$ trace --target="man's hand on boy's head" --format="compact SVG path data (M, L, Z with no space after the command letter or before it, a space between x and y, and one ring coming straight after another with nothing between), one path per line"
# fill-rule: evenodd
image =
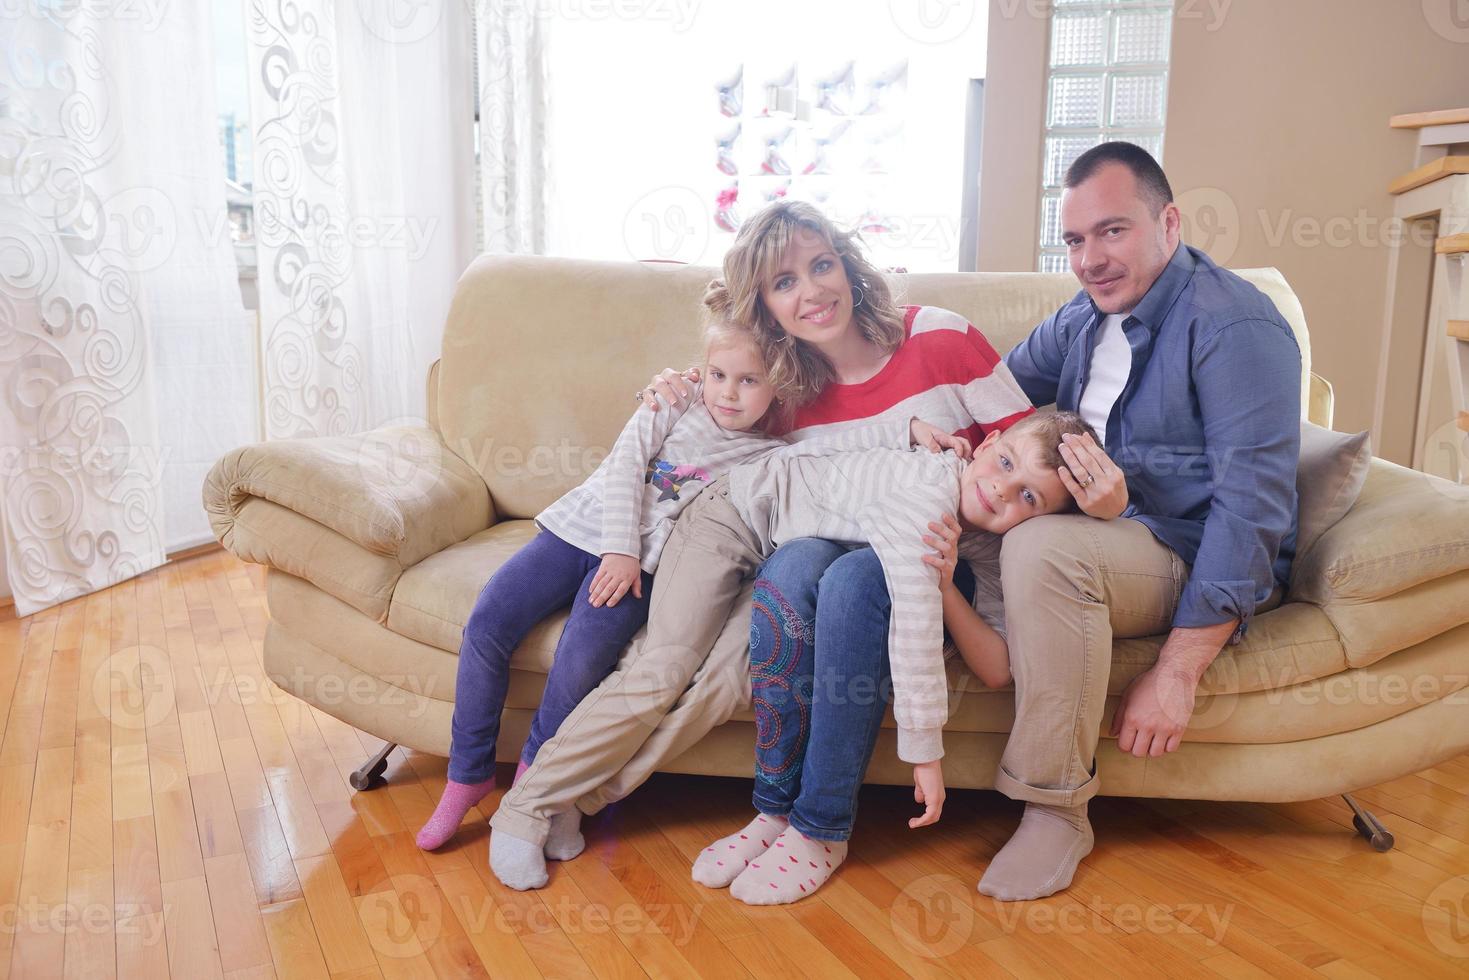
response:
M1067 433L1062 436L1060 453L1067 464L1057 471L1065 487L1075 500L1082 513L1099 519L1110 520L1121 516L1129 501L1127 484L1123 473L1091 436Z
M939 821L946 795L940 759L926 763L922 763L914 765L915 801L925 806L925 811L921 816L910 819L908 823L910 829L931 825Z

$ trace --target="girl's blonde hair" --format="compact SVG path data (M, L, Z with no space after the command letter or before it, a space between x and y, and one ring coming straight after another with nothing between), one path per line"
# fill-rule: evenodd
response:
M725 350L739 346L747 346L754 349L764 364L769 381L770 354L756 332L733 319L731 296L723 280L715 279L709 282L702 298L704 313L703 321L704 359L697 367L701 372L706 368L709 355L718 350ZM787 418L786 391L772 382L775 399L755 427L760 431L771 431L777 420Z
M791 242L799 229L819 234L840 257L850 284L861 293L854 297L853 324L886 355L896 350L904 338L904 319L885 276L867 259L857 235L840 229L816 207L803 201L779 200L767 206L742 224L735 241L724 257L723 267L729 319L752 330L759 341L771 382L787 410L810 402L836 377L833 365L817 348L787 333L765 306L760 289L777 271Z

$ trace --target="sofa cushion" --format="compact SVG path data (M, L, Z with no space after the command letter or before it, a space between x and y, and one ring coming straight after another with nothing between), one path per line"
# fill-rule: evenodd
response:
M1350 509L1360 494L1372 458L1369 433L1343 434L1303 421L1297 477L1299 508L1296 554L1301 556L1317 541L1323 532L1337 523Z
M387 622L389 630L457 655L464 627L480 592L496 570L539 532L532 520L515 520L500 523L426 558L402 573L390 601ZM533 629L521 646L543 672L549 669L564 617L555 614Z

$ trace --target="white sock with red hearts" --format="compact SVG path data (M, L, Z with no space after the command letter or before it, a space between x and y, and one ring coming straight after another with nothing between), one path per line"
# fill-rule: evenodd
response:
M847 855L849 844L845 841L824 841L807 838L793 827L788 827L764 854L757 857L730 885L730 895L749 905L765 905L788 904L810 896L828 880Z
M693 866L692 877L694 881L712 888L726 888L756 858L769 849L775 840L789 826L786 817L757 814L755 819L736 833L720 839L700 853Z

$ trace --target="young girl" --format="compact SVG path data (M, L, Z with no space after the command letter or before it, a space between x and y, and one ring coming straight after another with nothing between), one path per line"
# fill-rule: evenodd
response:
M897 306L885 277L866 259L857 241L807 203L781 201L745 222L723 264L735 318L761 335L773 383L793 392L793 410L776 421L792 442L875 428L886 433L885 444L961 450L1035 411L986 339L960 316L934 307ZM731 629L679 699L688 677L661 679L675 694L663 717L596 717L598 732L539 760L504 798L492 824L497 832L538 845L547 842L553 814L570 823L628 794L651 774L749 702L748 645ZM784 616L799 601L814 611L818 581L822 596L854 596L843 615L862 627L851 670L876 674L887 659L888 599L882 567L871 547L849 548L813 537L785 542L757 575L755 621L749 635L784 636L792 646L811 645L820 634L813 611L779 629L761 627L766 609ZM671 395L688 387L675 372L666 372L662 390L673 405L683 403ZM544 881L544 867L519 874L521 882ZM850 775L853 802L867 758ZM571 717L594 714L596 706L584 704ZM869 706L880 723L884 703Z
M727 291L713 283L705 296L707 353L700 396L687 411L635 411L606 458L587 481L560 498L536 518L540 533L503 565L485 585L465 627L459 658L447 786L434 812L416 837L420 848L436 849L451 837L467 812L492 789L496 741L508 684L510 656L535 622L572 603L517 772L517 779L577 703L612 670L625 647L647 618L652 577L675 519L704 486L734 466L780 444L765 432L765 419L776 393L753 335L729 322Z

